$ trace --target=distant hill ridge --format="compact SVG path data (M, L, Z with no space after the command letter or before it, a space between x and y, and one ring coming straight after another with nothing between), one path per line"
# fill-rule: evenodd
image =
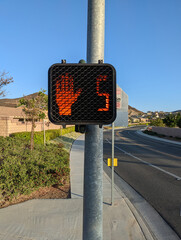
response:
M30 99L35 97L39 94L37 93L39 92L35 93L22 97L13 99L7 99L9 98L4 99L0 99L0 106L9 107L14 107L14 108L18 107L19 103L19 100L23 98L28 99Z
M26 96L18 98L10 99L6 98L4 99L0 99L0 106L8 107L12 107L14 108L18 107L19 103L19 101L21 98L30 99L37 96L38 94L38 92L32 94L30 94ZM129 104L128 106L128 115L130 116L134 115L138 115L143 114L143 112L137 109L132 107Z
M171 113L177 113L177 112L181 113L181 110L176 110L178 111L174 111Z

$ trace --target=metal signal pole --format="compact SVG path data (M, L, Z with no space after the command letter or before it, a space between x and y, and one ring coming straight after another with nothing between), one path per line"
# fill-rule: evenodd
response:
M113 207L114 203L114 121L112 124L112 177L111 192L111 204Z
M97 125L89 125L86 127L85 140L85 151L84 174L84 191L83 214L83 240L103 240L103 130ZM104 36L105 14L105 0L88 0L88 20L87 43L87 63L98 63L98 61L104 59Z

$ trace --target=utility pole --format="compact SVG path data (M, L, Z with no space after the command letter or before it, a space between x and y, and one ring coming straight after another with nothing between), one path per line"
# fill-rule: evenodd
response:
M84 191L83 214L83 240L103 240L103 130L97 125L89 125L86 127L85 140L85 151L84 174ZM98 63L99 60L104 60L104 37L105 15L105 0L88 0L88 19L87 42L87 63Z

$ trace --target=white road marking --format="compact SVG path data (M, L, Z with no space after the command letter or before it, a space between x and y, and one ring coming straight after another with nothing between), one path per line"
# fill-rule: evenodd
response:
M166 171L163 169L154 165L139 158L135 156L130 153L129 153L124 150L120 148L115 145L115 149L116 148L128 155L138 160L139 161L144 163L151 167L152 167L162 172L164 172L164 173L173 177L177 179L175 180L179 180L177 181L181 180L181 177L178 176L167 171ZM107 138L107 142L111 144L112 144L108 139Z

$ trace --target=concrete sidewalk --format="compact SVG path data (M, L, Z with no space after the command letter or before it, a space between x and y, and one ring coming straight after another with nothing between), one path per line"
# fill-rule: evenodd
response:
M70 157L71 177L71 199L39 200L32 200L5 208L0 209L0 240L82 240L83 195L83 177L84 143L84 136L82 135L73 144ZM146 240L158 239L150 233L152 232L139 215L132 205L118 187L115 187L115 202L114 206L110 206L111 198L111 184L110 179L104 171L103 182L103 198L104 202L103 207L103 240ZM164 240L168 239L169 240L176 239L167 235ZM139 204L140 199L137 203Z
M140 226L125 200L125 195L120 192L116 187L114 190L114 204L115 205L111 206L111 181L107 174L103 171L103 240L143 240L147 239L151 240L154 239L148 230L143 221L141 226ZM70 173L71 179L71 199L83 200L83 191L84 157L84 137L83 135L77 139L73 144L70 156L71 162L70 160L71 175ZM81 224L81 228L79 228L79 235L74 239L81 239L82 229L82 218L83 210L81 205L81 219L79 219Z

